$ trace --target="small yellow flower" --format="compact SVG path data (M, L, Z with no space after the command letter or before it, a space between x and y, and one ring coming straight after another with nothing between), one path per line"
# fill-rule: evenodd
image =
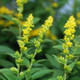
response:
M76 14L77 18L80 18L80 12L79 12Z
M77 19L76 22L79 26L80 24L80 19Z
M57 2L53 2L52 6L55 8L59 7L58 6L58 3Z
M14 13L14 11L12 10L10 10L4 6L0 7L0 14L8 14L9 15Z
M67 42L66 44L68 47L72 47L73 42L72 44L72 42Z
M0 24L1 26L4 25L4 20L0 20Z

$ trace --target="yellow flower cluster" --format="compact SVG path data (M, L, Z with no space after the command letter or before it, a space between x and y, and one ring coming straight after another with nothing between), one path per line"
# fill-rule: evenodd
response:
M79 11L76 15L77 19L76 22L79 26L80 24L80 13Z
M62 46L63 48L63 54L65 54L64 57L66 61L65 65L64 63L64 68L65 72L69 73L69 71L70 73L72 69L71 69L69 65L67 65L67 61L70 59L74 58L73 54L69 54L69 48L72 47L73 43L70 41L73 40L75 31L77 31L75 29L76 25L75 18L72 16L70 16L69 20L67 22L64 27L65 28L67 29L64 31L65 37L64 38L65 44L64 42Z
M77 18L80 18L80 12L79 12L76 14Z
M65 72L71 72L72 70L69 65L65 65L64 68Z
M52 6L55 8L59 7L58 6L58 3L57 2L53 2Z
M21 50L26 50L28 48L24 46L26 45L24 44L28 43L29 36L31 29L32 31L31 27L34 27L33 22L33 17L31 13L28 18L27 19L27 20L22 26L23 29L22 30L23 34L22 35L21 40L18 40L19 46Z
M42 27L32 30L29 36L31 39L31 37L35 37L39 35L38 33L41 31ZM56 40L57 38L54 34L53 35L49 29L45 34L45 35L46 38L50 38L52 40Z
M62 76L58 76L57 79L59 80L63 80L63 77Z
M0 25L2 26L4 24L4 20L0 20Z
M47 20L45 22L41 27L41 31L39 32L39 36L38 40L34 40L35 47L37 48L36 51L37 53L41 51L40 46L40 42L42 42L42 40L44 33L46 33L52 25L53 21L53 17L51 16L49 16Z
M16 0L17 5L19 6L23 6L24 3L27 3L27 0Z
M72 47L73 43L70 41L73 40L75 31L76 24L75 19L72 15L67 22L64 27L67 29L64 31L65 37L64 36L65 43L63 43L63 53L65 54L69 54L69 47Z
M50 30L49 29L52 25L53 21L53 17L51 16L48 17L48 18L42 26L42 31L41 31L43 35L46 31Z
M0 14L5 14L9 15L14 13L14 11L12 10L10 10L4 6L0 7Z
M63 63L66 63L67 60L63 57L62 56L58 59Z
M22 40L23 38L24 42L28 42L28 37L32 29L31 27L34 27L33 22L33 18L34 18L31 13L28 18L27 19L27 20L23 26L23 31Z
M71 54L67 55L66 54L66 59L71 59L75 57Z

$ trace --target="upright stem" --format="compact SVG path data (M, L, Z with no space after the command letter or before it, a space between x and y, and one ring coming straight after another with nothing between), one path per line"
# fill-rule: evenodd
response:
M19 39L21 39L21 22L20 20L19 29Z
M33 59L34 59L36 55L36 50L34 54L34 55L31 61L30 68L29 69L31 70L33 63Z
M64 80L66 80L66 76L67 76L66 72L64 72Z
M19 29L19 40L21 40L21 22L20 20ZM18 64L18 75L19 77L20 69L20 64ZM22 52L20 50L21 58L22 56ZM19 13L20 13L20 12L19 11Z

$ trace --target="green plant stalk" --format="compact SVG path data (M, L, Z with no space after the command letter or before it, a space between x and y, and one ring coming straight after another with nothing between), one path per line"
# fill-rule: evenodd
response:
M66 80L66 76L67 76L66 72L64 72L64 80Z
M36 55L36 50L35 52L32 59L31 58L31 63L29 68L30 72L33 64L33 61ZM26 78L26 80L30 80L28 79Z
M67 74L64 70L64 80L66 80ZM67 65L67 60L65 56L66 62L64 65L64 66Z
M20 19L19 30L19 38L21 41L21 21ZM20 69L20 64L18 64L18 74L17 74L19 77ZM20 50L21 58L22 56L22 51ZM21 13L20 11L19 13Z
M33 63L33 61L36 55L36 50L35 52L32 59L31 58L31 63L29 69L31 70Z

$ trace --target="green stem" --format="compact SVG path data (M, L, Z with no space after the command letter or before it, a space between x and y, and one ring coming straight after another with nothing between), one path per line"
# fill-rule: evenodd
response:
M33 61L36 55L36 50L31 61L31 63L29 69L31 70L33 63Z
M21 22L20 20L19 29L19 38L21 41Z
M64 72L64 80L66 80L66 76L67 76L66 72Z
M17 63L18 68L18 72L17 76L19 76L20 65L18 64Z

